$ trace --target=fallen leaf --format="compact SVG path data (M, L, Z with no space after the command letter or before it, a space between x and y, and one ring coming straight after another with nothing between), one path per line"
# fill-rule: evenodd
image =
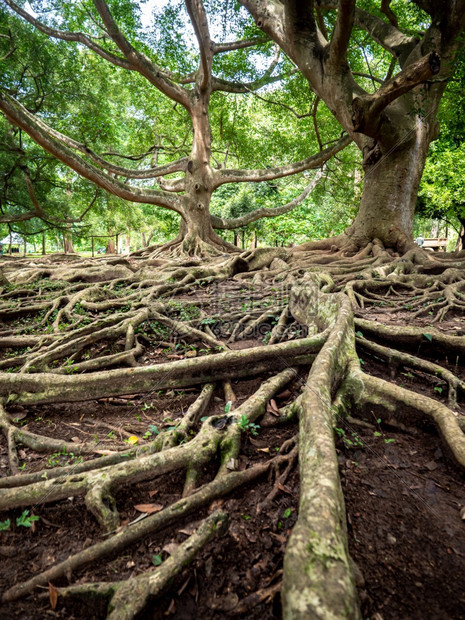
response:
M290 490L286 487L280 483L277 484L278 487L281 491L290 495L292 495L292 491Z
M179 546L179 544L172 542L173 543L168 543L161 549L171 555L176 551Z
M276 417L279 417L279 413L276 407L274 407L271 405L271 401L267 403L266 408L266 412Z
M52 611L53 610L55 610L57 605L58 595L58 590L49 582L48 587L49 585L49 598Z
M139 439L137 436L133 435L132 435L128 437L127 442L130 444L134 445L134 444L138 443Z
M462 520L465 520L465 507L463 507L460 512L460 516Z
M257 448L257 451L263 452L268 454L270 453L270 449L267 447L265 448Z
M142 513L145 513L150 514L155 513L163 509L163 506L159 504L139 504L134 506L135 507L133 508Z
M26 412L22 412L20 413L12 414L11 416L13 419L13 421L18 421L23 419L27 417L27 413Z
M279 412L279 410L275 400L274 399L270 399L269 403L272 409L277 413Z
M149 490L148 494L150 498L151 498L156 495L159 491L158 489L150 491Z
M80 443L80 438L78 437L72 437L71 440L75 443Z

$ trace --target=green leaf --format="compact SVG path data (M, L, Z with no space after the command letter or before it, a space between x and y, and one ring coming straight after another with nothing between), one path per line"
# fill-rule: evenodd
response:
M433 336L432 335L428 333L424 333L423 336L430 342L432 342L433 338Z
M228 401L226 404L224 409L225 413L229 413L231 409L232 403L232 401Z
M162 564L163 560L161 556L162 555L156 554L152 556L152 563L154 566L158 566Z
M382 433L381 432L375 431L374 434L375 437L378 437L382 435Z
M11 525L11 521L12 520L8 519L4 521L0 521L0 531L5 531L9 529Z
M30 528L32 526L32 522L40 520L39 519L39 517L34 515L28 516L29 514L29 510L25 510L16 520L16 525Z
M290 517L292 512L292 508L290 507L289 507L284 511L283 516L286 519Z
M364 338L364 336L362 332L361 331L357 331L356 334L358 337L363 338Z

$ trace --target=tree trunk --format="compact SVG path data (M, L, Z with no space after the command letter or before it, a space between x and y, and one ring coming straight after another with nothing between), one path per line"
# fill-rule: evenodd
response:
M456 252L463 250L465 247L465 221L459 219L461 226L458 236L457 242L455 250Z
M413 138L407 143L401 144L387 151L381 156L375 153L365 157L365 174L363 190L359 211L352 225L345 231L357 248L361 248L374 239L380 239L385 246L405 253L413 244L413 222L419 184L421 179L428 149L431 140L430 131L418 120Z
M63 242L64 252L65 254L70 253L74 253L71 230L69 228L63 232Z
M113 236L109 236L111 237L108 237L107 243L105 251L106 254L114 254L115 252L115 239ZM112 235L111 231L109 231L108 235Z

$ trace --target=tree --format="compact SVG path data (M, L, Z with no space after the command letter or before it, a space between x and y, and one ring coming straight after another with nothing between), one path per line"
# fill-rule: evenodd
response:
M210 204L212 192L225 183L258 182L279 178L321 166L330 157L349 144L351 139L346 136L312 156L291 164L271 167L267 169L236 169L212 166L212 133L209 116L212 95L217 92L246 93L278 79L273 73L279 59L278 54L262 76L247 84L214 75L214 62L218 56L229 52L246 50L264 41L257 36L230 43L217 43L212 40L205 8L201 0L189 0L185 4L199 49L199 59L187 75L179 76L183 69L187 69L185 61L178 61L176 71L161 66L148 56L156 57L156 53L145 44L135 41L135 19L133 3L108 3L103 0L94 0L96 14L70 10L60 5L62 13L57 21L65 24L59 28L48 25L11 0L3 0L15 13L49 37L78 43L90 49L112 65L128 72L135 72L172 102L186 111L192 125L192 138L188 155L160 164L155 160L151 168L139 169L117 165L99 155L85 143L69 137L51 126L24 106L3 88L0 97L0 109L9 121L26 132L39 144L80 175L124 200L161 206L176 212L182 217L179 237L171 244L175 246L182 242L182 251L190 254L215 252L234 249L214 232L213 227L228 228L230 223L210 217ZM158 179L159 189L148 188L143 180ZM169 180L163 178L174 173L182 173L182 177ZM88 30L88 34L70 29L74 26ZM128 180L140 180L131 185Z
M415 0L407 5L388 1L359 3L357 7L355 0L297 2L293 0L281 3L274 0L240 0L252 14L258 26L278 43L304 74L313 90L325 103L362 152L365 177L359 212L355 220L338 242L356 249L377 238L386 246L405 251L412 246L413 215L420 181L430 143L438 134L437 111L448 81L453 73L454 61L465 25L465 2L460 0L437 3L426 0ZM369 73L362 75L353 66L355 39L361 32L368 40L367 59L383 50L393 59L386 74L378 75L368 66ZM368 89L364 81L368 77L376 87ZM393 12L398 4L398 16Z

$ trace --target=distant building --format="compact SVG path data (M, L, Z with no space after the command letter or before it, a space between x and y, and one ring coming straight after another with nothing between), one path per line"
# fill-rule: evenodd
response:
M10 245L12 253L19 253L24 247L27 243L23 237L18 233L14 232L0 240L0 254L2 254L9 251Z

